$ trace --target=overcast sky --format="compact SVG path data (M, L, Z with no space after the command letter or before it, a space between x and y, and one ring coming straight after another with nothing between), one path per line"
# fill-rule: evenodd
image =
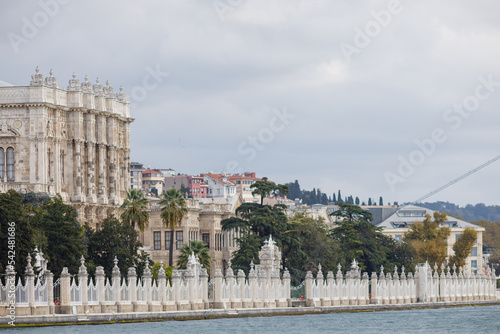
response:
M385 202L413 201L500 154L500 2L494 1L328 1L312 0L72 1L64 0L14 1L0 0L0 82L27 86L37 64L44 75L52 68L60 86L65 89L73 71L81 81L87 73L93 83L98 76L103 84L108 79L116 91L122 84L132 105L131 159L151 167L172 168L179 172L195 174L211 171L253 171L280 183L298 181L304 189L318 188L330 195L340 189L343 195L359 196L362 201L383 196ZM473 175L428 199L454 202L461 205L469 203L500 204L499 182L500 160Z

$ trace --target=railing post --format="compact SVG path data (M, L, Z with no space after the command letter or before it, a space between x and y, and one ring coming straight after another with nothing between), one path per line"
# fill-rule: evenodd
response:
M228 308L235 308L235 298L234 283L235 283L233 270L231 267L231 262L229 262L227 270L226 269L225 283L229 288L229 299Z
M106 307L105 288L105 275L104 268L101 266L97 266L96 269L95 276L97 288L99 306L100 304L101 313L107 313Z
M318 289L318 293L320 301L320 305L318 306L325 306L324 293L324 277L321 268L322 268L320 263L318 266L318 271L316 277L316 282Z
M285 268L285 270L283 274L283 282L285 290L286 296L287 305L288 307L292 307L291 292L291 279L290 274L287 268Z
M137 275L135 267L130 267L128 270L127 277L129 293L129 297L132 307L133 312L137 312L138 310L137 295Z
M209 309L208 287L208 274L206 268L201 268L200 277L200 282L202 289L202 294L203 308L205 309Z
M263 307L265 308L269 306L268 299L268 287L269 283L267 278L267 274L265 270L258 269L258 284L261 286L262 290L262 297Z
M370 303L369 294L369 277L367 272L364 272L362 276L364 293L364 298L362 302L363 305L369 304Z
M70 282L70 275L67 267L63 267L63 269L60 278L60 299L61 297L60 313L65 314L67 314L71 313L71 305Z
M378 298L381 297L377 295L377 288L378 278L376 272L372 272L370 284L371 286L371 294L369 295L370 299L369 303L372 304L377 304L378 302Z
M35 306L35 293L34 288L35 290L34 281L34 272L33 268L31 264L31 256L28 252L27 260L27 264L24 277L25 277L25 285L27 289L28 304L30 309L30 314L34 316L35 310L34 311Z
M119 267L117 266L118 260L116 256L115 255L114 262L114 266L112 270L112 282L115 304L117 307L117 313L121 313L121 275Z
M88 309L88 293L87 289L88 283L88 275L87 270L84 264L86 262L82 254L80 261L81 265L79 268L78 278L80 290L80 299L82 303L84 314Z
M253 262L251 262L250 269L248 277L248 281L250 292L250 296L253 308L256 308L258 304L257 297L257 276L255 271Z
M55 313L54 306L54 294L53 287L54 289L53 278L53 273L45 269L44 273L46 284L47 293L48 309L49 314L53 314Z
M338 264L338 270L336 274L336 283L338 290L338 304L336 305L342 305L343 303L343 294L344 282L343 275L341 271L341 264ZM336 303L334 299L334 304Z
M216 268L218 269L215 269L214 280L214 295L213 299L214 303L214 307L215 309L219 309L223 308L222 297L222 282L223 284L222 277L222 272L220 268Z
M149 262L150 261L146 260L142 278L145 289L147 306L148 306L148 312L152 312L152 276L151 271L149 267Z
M314 305L313 302L313 285L312 287L313 281L313 276L311 271L307 271L305 278L305 295L306 307L311 307Z
M178 270L174 269L172 272L171 280L172 284L172 288L173 298L175 305L175 306L178 311L181 307L180 299L181 299L181 288L182 281L181 283L180 273Z
M185 273L185 278L187 287L188 295L188 302L190 306L190 309L193 310L195 309L195 305L194 286L194 279L195 275L194 274L193 269L192 269L188 267L187 271Z
M167 309L166 282L166 274L163 267L163 261L160 261L160 269L159 269L157 278L158 284L158 292L160 295L160 299L162 311L166 311Z
M245 274L243 270L239 269L238 271L237 278L237 283L239 287L239 293L241 305L242 308L245 297Z

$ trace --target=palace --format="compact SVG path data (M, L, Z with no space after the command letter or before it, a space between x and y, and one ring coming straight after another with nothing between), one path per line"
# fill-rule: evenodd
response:
M108 81L104 87L97 78L95 85L89 82L87 76L81 84L74 73L66 89L61 89L51 70L49 77L44 78L37 67L29 86L0 87L0 192L12 189L23 192L44 192L51 196L59 194L65 202L75 207L82 221L95 227L98 222L110 214L116 214L130 186L130 124L134 119L130 117L129 104L122 87L116 94Z

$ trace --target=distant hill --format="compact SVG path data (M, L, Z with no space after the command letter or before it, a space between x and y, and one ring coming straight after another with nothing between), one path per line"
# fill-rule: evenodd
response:
M496 205L492 206L487 206L481 203L474 205L469 204L464 207L461 207L455 204L447 202L438 201L430 203L428 202L416 204L427 208L433 210L441 212L445 212L454 216L460 217L469 222L482 220L495 221L500 221L500 206Z

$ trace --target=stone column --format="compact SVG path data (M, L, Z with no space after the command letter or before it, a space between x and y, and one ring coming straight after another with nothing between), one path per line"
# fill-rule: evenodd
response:
M151 271L149 267L149 262L147 259L145 262L145 269L144 269L142 278L145 289L146 296L146 300L148 307L148 312L152 312L153 311L152 300L152 276Z
M397 270L397 266L394 267L393 279L393 283L395 287L395 293L394 300L395 298L395 303L400 304L404 303L403 302L401 287L399 276Z
M384 270L383 266L381 266L381 270L380 272L378 285L380 286L381 294L379 297L381 305L382 304L389 304L389 295L388 291L390 287L388 286L385 275L383 270Z
M97 289L98 295L98 299L101 310L101 313L107 313L106 307L105 292L105 274L104 269L102 266L98 266L97 265L95 274Z
M377 300L380 296L377 295L377 288L378 278L376 272L372 272L370 284L371 284L371 294L369 303L372 304L378 304Z
M324 289L324 277L321 268L321 264L319 264L318 267L318 271L316 277L316 283L318 287L318 292L320 301L320 305L318 306L325 306Z
M117 186L116 181L117 183L117 174L116 176L117 170L116 147L114 146L110 146L109 149L110 153L109 170L109 202L110 204L119 205L118 201Z
M223 282L222 278L223 278L221 269L217 268L215 271L214 278L214 295L213 299L214 303L214 308L219 309L223 308L222 297L222 288Z
M108 200L106 182L106 172L105 168L106 162L106 145L102 143L99 143L98 146L98 192L98 204L108 204Z
M306 307L310 307L314 306L313 299L313 276L311 271L307 271L305 278L305 295Z
M191 310L195 310L195 293L194 288L195 290L195 284L194 280L195 276L193 271L194 270L188 267L187 271L185 273L185 278L188 294L188 300L190 307Z
M202 268L200 274L200 282L203 290L202 291L203 308L206 309L210 308L209 307L208 290L208 274L206 269L204 268Z
M75 202L83 202L82 186L83 180L81 160L82 148L83 143L79 140L75 140L74 146L73 169L75 173L74 174L76 178L76 189L72 199ZM72 175L67 176L71 179Z
M70 275L67 267L64 267L60 276L60 299L61 297L60 313L65 314L70 314L71 312L71 302L70 285L71 287L70 279Z
M49 314L53 314L55 313L54 306L54 295L53 290L54 286L53 281L53 273L47 270L44 270L44 274L46 283L47 292L48 300Z
M138 312L137 293L137 276L135 267L130 267L128 270L127 276L129 292L129 296L132 306L133 313L134 312Z
M88 291L87 293L88 285L88 275L87 270L84 264L86 262L82 254L80 261L81 265L79 268L78 278L80 290L80 299L82 303L83 307L83 312L85 313L88 309Z
M114 266L112 270L112 282L115 304L117 307L117 312L120 313L121 311L121 275L119 267L117 266L118 260L116 256L115 255L114 262Z
M31 256L28 252L27 261L27 265L25 271L24 278L25 276L25 285L27 289L27 299L30 310L30 314L34 316L35 306L35 293L34 288L35 290L34 279L34 272L33 268L31 264Z
M180 304L181 294L181 290L180 292L182 282L181 281L180 274L178 270L174 269L172 272L171 280L172 282L172 291L176 308L178 311L181 307L181 302Z
M95 148L93 143L89 142L87 146L87 202L92 203L97 203L96 189L96 185L95 156Z
M410 272L409 271L408 278L408 283L409 291L410 303L415 303L417 302L416 287L415 281L412 273Z

